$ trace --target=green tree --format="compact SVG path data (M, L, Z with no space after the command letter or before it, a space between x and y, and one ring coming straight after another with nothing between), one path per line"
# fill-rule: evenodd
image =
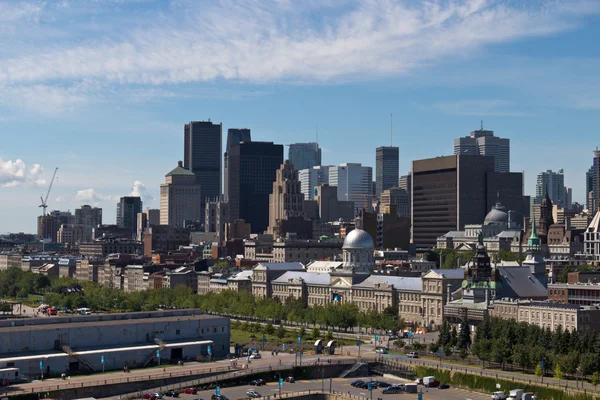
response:
M451 332L450 337L450 341L449 346L446 347L452 348L456 347L458 344L458 335L457 331L456 326L453 326Z
M303 326L299 328L297 333L300 338L304 338L305 334L306 334L306 330L304 326Z
M436 354L440 348L436 343L430 343L429 346L429 351Z
M286 335L286 331L283 326L280 325L277 329L277 330L276 334L279 339L283 339Z
M404 348L406 345L405 341L401 339L399 339L395 341L394 344L397 348Z
M588 353L581 354L579 361L579 366L581 373L585 376L592 374L594 371L598 370L598 356L597 354L586 352Z
M599 375L598 371L594 371L591 377L590 383L595 386L597 386L599 382Z
M532 363L530 351L530 348L523 344L518 344L513 347L513 352L511 356L512 360L522 367L523 371L531 366Z
M316 340L320 339L321 335L321 333L320 329L316 326L315 325L312 329L312 333L311 335L314 340Z
M541 366L538 362L538 364L536 364L535 372L535 376L540 377L544 376L543 375L543 371Z
M425 349L425 344L424 344L420 342L415 341L414 343L413 341L412 348L416 351L420 351L424 349Z
M329 341L333 340L333 334L331 330L329 329L328 328L326 335L326 340Z
M444 320L441 327L438 338L438 342L437 342L439 347L444 347L451 343L451 333L450 328L448 322Z
M265 333L271 335L275 332L275 330L274 326L270 323L268 324L267 324L265 329Z
M554 378L558 380L562 380L564 375L562 370L558 362L555 363L554 372Z
M471 337L470 328L468 323L465 319L461 323L460 327L460 331L458 335L458 348L461 349L469 349L471 346Z

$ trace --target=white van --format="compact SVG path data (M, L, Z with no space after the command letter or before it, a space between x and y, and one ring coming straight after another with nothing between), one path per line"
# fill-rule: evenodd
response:
M88 308L80 308L76 310L78 314L85 315L90 315L91 313L90 309Z

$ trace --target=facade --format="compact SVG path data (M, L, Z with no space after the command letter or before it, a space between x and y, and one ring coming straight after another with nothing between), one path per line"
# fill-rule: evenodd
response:
M251 230L251 226L243 220L237 219L229 223L226 223L224 229L224 240L228 241L234 239L245 239L250 238Z
M314 188L314 201L305 201L304 205L305 215L308 218L316 219L322 223L331 222L336 222L340 220L349 221L353 219L355 214L354 203L350 201L342 201L338 200L338 191L336 187L325 185L321 185ZM308 209L314 209L314 215L309 215Z
M16 268L21 269L21 255L19 254L0 254L0 271L4 271L9 269L12 268Z
M596 265L600 265L600 211L597 212L589 226L587 228L584 234L584 253L591 258Z
M254 233L262 233L267 229L269 222L269 196L272 192L277 170L283 162L283 145L277 145L270 142L243 142L232 148L229 157L230 178L229 183L229 203L231 220L241 219L250 224Z
M184 157L183 168L187 169L195 174L196 184L200 185L202 192L202 201L200 205L200 221L204 222L205 199L210 198L218 198L221 194L222 166L221 156L222 152L222 124L215 124L210 121L193 121L184 125Z
M571 205L566 203L566 193L564 183L564 173L562 168L556 172L549 170L538 173L536 185L536 196L533 204L541 204L541 203L545 196L547 194L553 203L563 208L567 208Z
M189 170L183 168L183 163L179 161L178 166L167 174L165 176L165 183L160 185L160 224L176 227L182 227L186 226L186 222L202 222L202 217L203 213L201 209L204 197L201 193L203 189L197 182L195 174Z
M75 277L78 281L83 282L94 282L98 283L103 281L102 276L103 267L104 263L102 259L96 259L84 258L76 261L75 273Z
M490 156L494 158L494 166L493 170L497 172L510 172L510 139L506 139L494 136L494 132L489 130L484 130L482 126L481 130L473 130L468 137L455 138L454 143L454 155L477 155Z
M224 199L224 195L216 199L207 199L205 214L205 232L215 232L219 242L225 240L225 225L230 222L229 202Z
M330 166L319 166L321 165L306 169L299 169L298 174L298 178L301 184L301 191L304 196L304 200L314 200L315 194L315 187L329 184L329 170ZM293 166L298 169L295 165Z
M301 185L298 179L298 172L290 162L284 162L276 172L276 178L272 185L272 192L269 196L269 222L268 233L278 237L283 233L278 230L280 221L286 220L299 217L303 219L303 196L300 190Z
M85 241L87 230L84 225L74 224L68 225L63 223L57 233L57 242L60 243L72 245L78 244Z
M385 190L381 193L380 200L380 210L384 213L389 213L392 207L396 208L397 215L403 217L410 217L410 193L404 189L397 187L392 187Z
M399 147L391 146L385 146L376 148L376 190L375 194L379 198L384 190L394 187L396 187L399 181Z
M53 242L57 242L57 234L61 225L65 224L67 225L75 223L75 217L69 212L55 210L47 214L38 217L37 232L38 237L44 239L49 240Z
M210 344L213 358L221 359L229 353L230 330L228 318L202 314L197 310L170 310L166 311L108 314L81 316L53 317L51 323L45 318L31 318L0 322L0 368L14 367L19 369L22 376L34 377L39 375L41 363L46 378L55 377L66 371L67 374L108 370L119 370L126 366L139 369L149 362L156 363L156 353L160 350L160 357L166 362L175 362L179 360L200 360L208 358L208 348ZM24 348L27 349L27 357L22 357Z
M487 191L486 178L488 172L493 171L494 165L494 158L469 155L456 155L413 161L412 178L412 243L418 248L433 248L438 237L450 231L458 231L463 229L466 224L473 224L480 223L484 218L487 212Z
M103 241L96 241L85 243L81 243L79 251L81 255L88 257L105 257L111 254L121 253L128 254L141 254L143 250L143 243L127 240L105 240Z
M329 185L337 188L337 192L338 200L343 201L349 201L353 203L355 212L365 208L370 209L371 205L371 200L373 195L372 188L373 183L372 176L372 167L363 166L359 163L344 163L337 166L333 166L329 168Z
M227 136L226 150L224 154L224 162L223 166L224 170L224 196L225 200L229 199L230 172L229 165L229 158L230 152L232 147L238 146L240 142L251 142L251 130L247 128L229 128Z
M84 205L75 210L75 224L82 225L84 228L84 241L92 241L92 229L102 224L102 209L97 207L92 207L88 205Z
M158 251L169 251L178 250L180 246L186 246L190 244L190 232L187 228L179 227L175 227L168 225L158 225L146 229L144 233L144 256L151 257L153 252Z
M128 233L128 238L132 238L136 236L137 230L137 214L142 212L143 206L142 199L138 196L122 196L117 206L117 214L116 218L117 226L120 228L126 229Z
M289 145L288 156L288 160L297 170L310 169L316 166L321 166L321 149L319 148L318 143L312 143L295 143Z
M248 240L244 242L244 258L261 262L282 263L296 262L299 263L307 263L318 260L331 260L340 255L342 246L341 242L337 240L281 240L271 243L266 244L259 241Z
M142 241L143 237L143 233L146 228L160 224L160 209L147 209L137 215L137 236L136 240Z
M431 327L436 328L441 326L444 318L443 309L449 294L460 288L465 277L465 271L460 268L456 269L432 269L424 273L422 279L422 285L423 289L421 295L423 315L423 319L426 323L425 325Z

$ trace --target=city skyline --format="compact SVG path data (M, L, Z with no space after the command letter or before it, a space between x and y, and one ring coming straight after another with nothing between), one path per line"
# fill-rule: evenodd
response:
M34 232L40 194L45 193L55 167L60 167L48 203L48 210L74 210L84 204L102 207L105 224L115 220L115 205L121 196L141 194L145 207L159 208L159 187L168 171L182 158L182 129L185 122L210 119L227 129L249 127L255 140L285 144L315 141L317 128L325 166L356 162L375 168L375 148L389 144L389 113L394 113L394 145L400 148L400 176L407 173L413 160L452 154L453 138L466 136L484 120L485 128L511 141L511 171L525 171L525 194L534 195L537 173L565 165L565 185L573 188L573 201L585 203L585 174L592 162L600 119L600 81L594 72L600 65L600 51L592 42L600 33L597 22L600 6L595 1L536 2L519 9L505 2L445 4L437 11L406 3L392 3L379 23L383 5L348 5L327 8L311 3L295 14L281 5L264 6L264 15L251 19L251 4L242 2L234 11L221 4L193 5L153 2L93 7L69 1L53 4L0 2L6 18L0 37L8 44L0 60L0 128L4 140L0 155L0 232L17 231ZM273 26L286 43L267 47L271 65L255 58L241 62L232 55L252 53L259 45L246 36L237 49L229 40L240 36L228 24L207 41L209 24L193 27L203 13L228 17L270 43L276 43L266 31ZM199 55L218 45L224 58L190 57L185 61L189 75L180 67L170 67L151 57L152 51L162 54L188 53L200 41ZM344 66L329 57L312 58L316 49L343 49ZM379 24L378 37L371 33L361 42L348 45L364 27ZM148 33L165 38L156 43L147 41ZM290 18L289 27L277 26L277 19ZM395 20L401 20L406 31L396 32ZM294 66L289 66L290 49L296 49ZM331 15L331 21L314 17L323 11ZM307 17L309 26L301 25L297 17ZM142 61L128 64L130 53ZM103 31L113 31L109 38L97 36ZM434 46L444 37L445 49ZM481 35L483 21L489 29Z

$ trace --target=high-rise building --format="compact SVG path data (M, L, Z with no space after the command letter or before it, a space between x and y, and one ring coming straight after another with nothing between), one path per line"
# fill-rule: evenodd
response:
M145 209L142 213L138 213L137 218L137 240L142 242L143 238L143 234L146 229L152 226L160 225L160 209Z
M536 196L533 204L540 204L547 193L553 204L559 205L561 208L565 207L566 201L566 196L564 182L564 172L562 168L556 172L549 170L537 174Z
M409 192L405 190L398 187L393 187L383 191L380 197L380 212L389 214L393 211L390 210L395 209L398 216L406 217L410 217L410 196Z
M230 178L229 183L229 204L231 221L241 219L250 224L253 233L262 233L267 229L269 222L269 196L273 190L272 186L275 179L277 170L283 162L283 145L278 145L271 142L244 142L232 148L229 157Z
M376 196L380 197L383 191L393 187L396 187L399 181L399 147L384 146L376 148Z
M57 237L56 241L59 243L73 245L88 241L90 240L85 240L86 230L86 226L79 224L62 224L59 229L57 233Z
M268 233L273 234L275 238L282 233L278 231L279 221L286 220L293 217L303 217L303 205L304 199L300 189L301 185L298 179L298 172L290 162L286 160L276 172L276 178L272 185L272 192L269 196L269 222Z
M594 209L594 195L595 191L594 168L594 164L586 173L586 208L592 213Z
M400 176L399 180L398 187L405 190L410 193L412 188L412 173L410 173L407 175Z
M222 242L225 238L225 225L230 222L229 202L222 197L206 201L205 220L205 232L216 232L217 241Z
M87 242L92 240L92 232L94 228L102 224L102 209L97 207L92 207L88 205L84 205L75 210L75 224L83 226L83 240Z
M487 173L494 170L494 158L482 156L464 155L454 155L413 161L412 176L412 243L418 248L433 248L436 244L436 239L450 231L458 231L463 229L465 224L481 224L487 213Z
M587 198L588 198L588 209L591 209L593 216L600 208L600 150L598 146L594 152L594 157L592 166L588 172L591 182L591 188L586 183L586 189L589 190Z
M502 138L494 136L494 132L490 130L484 130L482 125L481 129L472 131L468 137L462 137L454 139L454 155L477 155L490 156L494 157L494 170L497 172L510 172L510 139Z
M295 143L289 145L288 155L288 159L293 166L297 170L309 169L313 167L321 165L321 149L319 148L318 143Z
M198 184L195 174L189 170L184 168L180 160L178 166L167 174L165 176L165 183L160 185L160 215L161 225L168 225L174 227L185 227L187 221L192 223L201 221L201 205L203 197L201 194L202 189L200 184Z
M185 125L184 130L184 160L183 167L191 171L195 174L196 183L201 186L202 193L201 212L200 221L204 222L204 215L205 203L207 198L218 198L221 194L222 166L221 153L222 155L222 124L214 124L210 121L193 121Z
M224 199L227 201L229 197L229 154L233 146L238 146L240 142L251 142L251 130L247 128L229 128L228 131L226 147L226 150L224 154Z
M120 200L117 204L117 212L116 221L119 228L127 229L130 233L130 237L133 238L137 232L137 214L141 212L143 203L139 196L125 196L120 198Z
M370 209L372 205L372 167L363 166L359 163L344 163L337 166L333 166L329 167L329 185L337 187L338 195L338 200L343 201L349 201L354 202L355 212L365 208Z
M313 200L315 195L315 186L325 185L329 184L329 170L330 166L316 166L311 168L306 169L302 169L298 171L298 178L301 184L301 192L304 196L304 200Z

